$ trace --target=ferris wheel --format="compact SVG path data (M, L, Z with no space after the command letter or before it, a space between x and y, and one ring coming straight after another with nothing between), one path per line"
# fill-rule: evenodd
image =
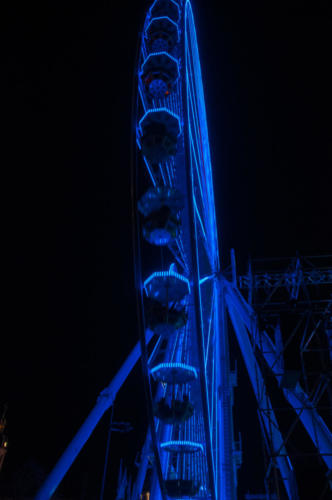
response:
M144 489L145 480L154 498L235 498L235 474L236 464L233 460L232 397L227 339L220 291L218 243L208 134L201 72L193 13L190 1L156 0L148 11L142 33L138 67L136 122L137 159L133 190L136 197L136 282L139 298L142 358L149 417L149 429L145 449L153 448L154 462L152 473L147 474L148 460L142 462L136 494ZM152 333L154 337L152 348L147 345Z
M290 451L290 436L299 422L309 437L309 455L314 457L322 471L318 482L324 482L321 498L326 498L332 488L332 427L322 417L320 403L331 412L332 256L318 268L310 261L297 258L283 271L273 265L270 272L249 269L248 275L237 278L234 253L231 280L225 270L221 275L208 132L201 72L193 13L189 0L155 0L147 13L141 34L136 73L134 128L135 152L132 173L133 223L136 284L140 339L106 389L101 392L94 407L37 494L36 500L49 500L105 412L113 405L117 393L141 356L148 414L148 426L135 481L132 488L124 475L120 482L118 500L139 500L144 492L150 492L153 499L237 500L237 470L241 463L241 442L235 442L232 411L236 372L231 372L228 339L228 325L232 326L255 397L266 454L265 495L245 495L249 499L257 498L298 500L299 453ZM303 323L304 327L300 343L301 371L286 368L287 352ZM290 335L281 332L285 311L294 323L295 312L301 317ZM296 418L286 432L279 425L281 410L292 411ZM309 373L305 359L309 354L320 358L309 362L315 373ZM273 402L277 388L281 393L277 405Z

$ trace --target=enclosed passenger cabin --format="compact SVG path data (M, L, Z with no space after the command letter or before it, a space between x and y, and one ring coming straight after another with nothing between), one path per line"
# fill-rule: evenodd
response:
M155 18L162 17L167 17L176 23L179 21L180 13L179 7L177 3L173 0L156 0L151 7L150 10L151 17Z
M148 328L155 332L158 335L165 338L169 337L182 327L184 327L187 322L188 318L184 305L180 304L170 304L164 305L157 301L147 298L145 301L146 321Z
M178 28L176 23L172 21L169 17L159 17L151 20L146 29L146 35L147 43L148 47L151 52L163 52L161 51L171 52L179 40L179 33Z
M164 305L167 305L181 302L190 292L190 285L187 278L173 270L174 263L168 271L159 271L155 272L148 278L144 281L144 287L147 297L157 301Z
M184 277L174 271L170 270L153 273L145 282L144 286L146 294L145 303L146 322L148 327L158 335L165 337L169 337L186 324L187 318L185 299L190 291L189 281Z
M148 110L140 121L141 137L141 145L144 156L153 163L158 163L166 160L175 155L177 150L177 143L181 130L179 118L176 115L164 108Z
M172 498L193 497L197 495L200 489L200 483L194 480L188 479L169 479L165 481L166 494Z
M150 243L159 246L167 245L178 236L181 224L180 211L183 207L183 198L180 192L166 186L158 186L148 190L141 198L138 203L138 208L143 216L143 237Z
M154 409L154 415L160 420L169 425L179 425L185 422L191 418L194 413L194 405L190 402L188 398L180 399L173 399L170 405L163 397L156 405Z
M178 64L176 59L166 52L158 52L156 53L152 53L147 57L142 66L141 73L141 78L146 90L148 96L152 98L161 98L169 95L179 75Z

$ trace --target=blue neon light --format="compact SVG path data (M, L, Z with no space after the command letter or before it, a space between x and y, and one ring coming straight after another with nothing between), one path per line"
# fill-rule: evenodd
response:
M179 65L177 59L175 59L172 55L165 51L162 51L158 52L154 52L150 53L146 59L144 61L142 65L142 69L143 68L150 58L163 55L167 56L170 59L176 64L178 71L179 69Z
M146 165L148 171L152 182L154 186L155 188L156 186L156 182L154 178L154 176L147 160L145 156L143 156L144 161ZM141 150L141 147L140 148Z
M196 452L200 451L203 452L203 445L200 443L195 442L191 441L178 441L175 440L166 442L160 444L161 449L165 449L165 451L172 451L172 448L183 448L183 452ZM166 449L168 448L169 450Z
M168 0L168 1L176 6L178 11L178 17L180 17L180 12L178 4L173 0ZM159 0L155 0L151 6L149 10L149 14L152 15L151 13L155 5L158 1Z
M215 278L215 274L211 274L213 275L210 275L200 279L199 282L200 286L201 285L206 282L214 278Z
M156 278L163 278L172 277L177 279L187 284L189 293L190 293L190 283L188 279L182 275L178 273L171 270L167 271L163 271L155 272L151 275L145 280L143 285L145 289L150 282Z
M188 29L185 33L186 65L188 70L186 73L186 81L188 93L191 97L196 96L195 103L191 102L192 114L190 113L189 104L187 101L187 114L189 121L190 134L193 125L195 135L199 132L200 137L196 137L198 143L201 144L201 151L202 157L201 168L204 173L206 192L204 198L208 206L207 214L209 223L209 227L208 234L213 257L213 265L219 268L219 257L214 205L214 198L208 135L204 101L204 97L201 74L196 34L190 2L187 0L185 7L186 18Z
M179 34L178 25L171 19L167 16L162 16L160 17L156 17L152 18L148 25L147 26L145 31L147 32L149 29L151 24L156 21L162 20L166 20L170 22L175 28L177 32L177 37L179 41Z
M170 369L175 368L182 369L193 374L194 378L197 378L197 372L195 368L189 365L183 363L175 362L173 363L161 363L151 369L151 374L152 374L162 369Z
M151 114L160 112L164 112L170 115L178 121L179 128L178 137L181 133L181 123L179 117L174 112L169 109L165 107L160 107L162 108L153 108L148 110L140 120L139 123L139 128L141 133L142 133L142 129L141 125L148 115Z

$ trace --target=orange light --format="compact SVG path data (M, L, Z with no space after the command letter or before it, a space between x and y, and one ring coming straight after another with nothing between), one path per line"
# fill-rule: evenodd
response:
M150 492L148 491L146 492L141 494L140 496L140 500L150 500Z

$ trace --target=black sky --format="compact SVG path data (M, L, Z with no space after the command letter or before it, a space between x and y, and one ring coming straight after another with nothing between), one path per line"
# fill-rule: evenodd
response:
M6 90L4 94L6 113L2 168L5 199L3 245L7 248L3 266L6 275L2 347L0 402L9 404L8 427L10 447L2 475L0 491L4 493L15 483L18 495L23 474L40 476L51 467L95 401L97 395L120 366L137 337L131 239L130 198L131 93L138 30L149 2L93 2L88 5L50 2L38 5L13 6L7 22L3 61ZM289 256L297 250L303 255L331 253L331 92L332 84L330 72L332 18L326 7L308 15L294 2L286 11L255 14L239 2L231 13L216 1L195 0L194 5L206 99L222 260L228 265L229 248L235 247L241 268L249 256ZM140 430L146 417L139 368L115 406L115 419L131 421L137 430L126 437L114 437L111 469L117 470L120 455L130 464L144 436ZM77 498L96 498L101 478L107 417L62 486L63 494ZM252 489L254 480L243 474Z

